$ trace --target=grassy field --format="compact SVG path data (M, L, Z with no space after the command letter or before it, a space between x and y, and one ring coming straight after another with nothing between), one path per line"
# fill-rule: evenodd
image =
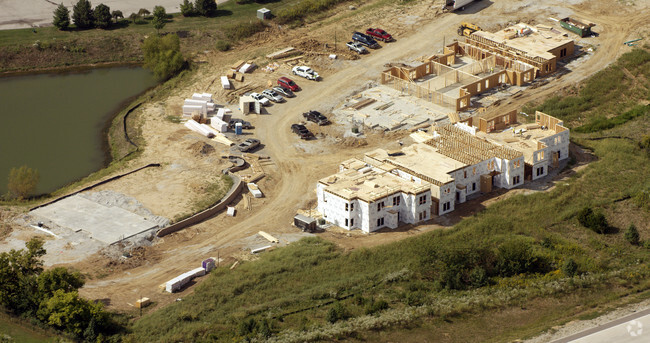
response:
M142 60L140 45L145 36L157 33L149 17L135 23L128 19L122 19L110 29L75 30L60 31L53 27L33 29L0 30L0 72L63 67L98 63L119 62L138 62ZM238 4L232 0L218 6L216 17L184 17L178 13L172 15L160 33L177 33L181 38L181 45L183 53L190 56L195 53L207 50L215 50L217 41L226 40L234 44L265 28L256 17L256 11L262 6L256 2ZM278 0L264 2L263 6L271 9L273 13L279 13L296 7L297 4L314 3L322 0ZM309 15L309 6L303 6L305 12L298 21ZM327 8L344 1L338 0L329 4Z
M648 204L636 196L650 189L650 152L638 144L650 130L647 111L605 131L572 134L573 140L593 152L597 160L546 192L514 196L499 202L462 221L450 230L431 232L380 247L344 252L331 243L318 238L304 239L287 247L264 253L258 261L241 264L236 270L221 269L214 271L189 297L135 321L127 341L218 341L262 340L289 342L341 339L356 341L406 341L424 337L425 332L441 334L462 328L454 323L465 323L464 334L445 338L449 342L484 341L501 341L531 336L578 315L591 316L603 305L631 295L647 298L650 287L650 268L648 264L648 247L628 243L622 235L629 224L636 224L644 241L650 240ZM540 108L565 120L574 128L605 112L612 117L647 101L647 92L628 92L622 97L623 88L609 89L606 101L600 101L578 114L556 104L578 104L591 95L585 89L617 82L630 82L621 66L641 80L650 80L648 50L639 49L623 56L617 63L586 81L574 95L556 98L528 108ZM598 234L579 225L576 215L585 206L604 212L610 225L609 234ZM566 267L570 259L578 264L574 276ZM499 321L489 319L499 316L505 320ZM628 137L600 139L604 136Z

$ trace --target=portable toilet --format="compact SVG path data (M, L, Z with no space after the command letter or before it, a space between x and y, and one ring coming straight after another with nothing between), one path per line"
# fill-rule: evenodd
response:
M264 20L265 19L271 19L271 17L272 15L270 10L266 8L262 8L257 11L257 18L260 19Z
M241 135L242 133L242 123L236 123L235 126L235 131L236 135Z

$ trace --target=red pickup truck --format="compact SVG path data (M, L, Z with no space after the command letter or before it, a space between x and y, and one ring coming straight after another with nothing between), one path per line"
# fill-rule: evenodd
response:
M379 28L369 28L366 30L366 34L371 36L375 38L376 39L386 42L392 41L393 39L391 35L385 31Z

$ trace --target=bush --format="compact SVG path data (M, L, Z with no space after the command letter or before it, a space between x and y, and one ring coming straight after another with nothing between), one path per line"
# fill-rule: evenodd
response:
M497 256L497 267L499 275L504 276L511 276L523 273L543 273L548 271L548 263L545 258L542 257L535 254L530 243L519 239L513 239L499 246Z
M334 306L329 309L326 316L326 320L330 323L334 323L340 320L345 320L348 316L347 311L340 302L336 302Z
M577 274L578 266L576 262L571 258L569 258L569 259L565 261L562 267L562 270L564 274L570 277L572 277L576 275Z
M388 304L386 301L382 300L374 301L374 299L371 299L371 301L366 307L365 314L374 314L389 308Z
M247 23L240 23L228 26L224 28L224 33L226 37L232 42L236 42L242 39L247 38L253 35L266 29L266 25L262 21L257 20Z
M171 78L183 68L185 61L180 51L180 40L178 36L174 34L170 34L163 37L153 36L148 37L143 43L144 61L144 66L152 71L159 79L164 80Z
M207 17L211 17L215 15L217 11L217 5L215 1L216 0L196 0L194 6L196 12L201 15Z
M640 238L639 233L634 224L630 224L630 225L626 231L624 236L625 238L630 244L635 245L639 245L640 241Z
M36 169L32 169L26 166L22 166L19 168L11 168L8 179L8 184L7 188L12 196L19 199L23 199L33 192L34 192L39 181L39 173Z
M216 49L223 52L227 51L231 48L231 44L228 41L224 40L218 40L216 44Z
M181 14L185 17L189 17L194 16L197 14L195 9L193 3L188 0L184 0L182 4L180 4L180 6Z
M578 220L584 227L588 228L597 233L602 234L606 233L609 225L603 213L599 211L594 212L591 208L585 206L578 214Z

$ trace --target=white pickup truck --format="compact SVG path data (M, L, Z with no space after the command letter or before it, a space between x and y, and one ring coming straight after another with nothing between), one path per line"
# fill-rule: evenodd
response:
M368 52L368 51L361 43L353 41L349 42L347 42L346 45L349 49L356 52L360 54L364 54Z
M306 66L295 66L292 70L293 74L296 75L303 77L310 80L318 80L319 76L315 71L310 68Z

